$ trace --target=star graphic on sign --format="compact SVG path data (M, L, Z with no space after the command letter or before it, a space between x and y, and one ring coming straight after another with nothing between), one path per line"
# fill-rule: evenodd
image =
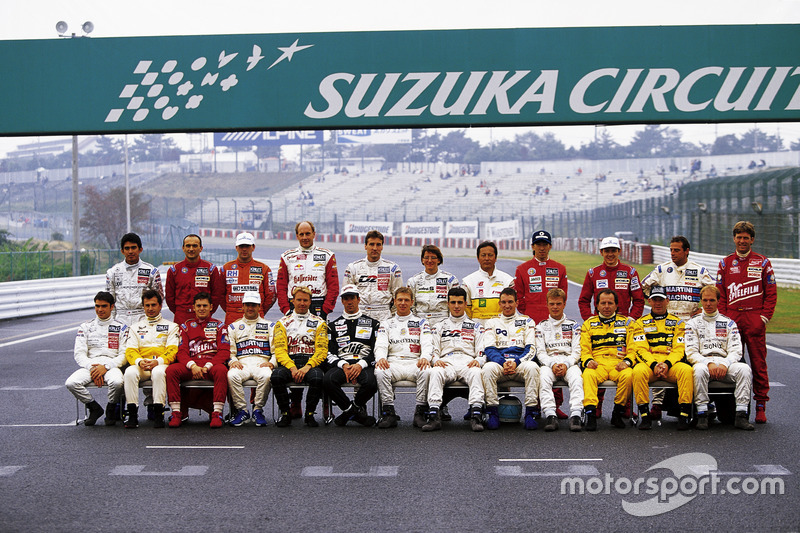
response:
M295 52L303 50L311 47L315 45L310 45L298 46L299 39L296 39L292 45L288 47L276 47L284 53L274 62L267 68L269 69L286 59L290 62Z

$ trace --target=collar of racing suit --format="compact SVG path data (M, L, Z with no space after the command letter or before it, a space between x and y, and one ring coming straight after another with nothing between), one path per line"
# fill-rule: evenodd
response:
M615 321L617 316L616 312L615 314L610 317L605 317L599 314L598 313L598 317L602 323L607 325Z
M252 320L248 319L247 318L243 316L241 320L247 325L250 326L258 322L260 318L261 317Z
M738 251L736 251L736 253L737 257L741 260L744 260L748 258L751 252L746 253L748 254L743 255L738 253Z
M132 264L129 264L126 262L125 261L126 269L129 269L138 268L142 261L140 258L136 263Z
M562 313L562 314L561 318L557 319L555 319L551 316L548 317L548 321L554 326L558 326L562 324L566 318L566 314Z
M308 312L304 314L299 314L295 311L292 312L292 313L295 319L301 321L308 319L310 317L310 313Z
M465 313L459 317L455 317L451 314L449 314L449 318L452 322L457 323L463 322L467 317L466 313Z
M706 314L704 310L702 314L704 320L708 322L712 322L716 320L720 315L719 311L712 315Z
M666 317L668 313L665 313L661 315L658 315L654 313L651 313L652 316L654 320L664 320Z
M153 317L147 317L147 322L150 324L154 324L158 322L162 319L162 315L159 313L157 316Z
M358 318L363 315L362 314L361 310L360 310L355 313L351 314L344 312L343 311L342 316L347 320L349 320Z

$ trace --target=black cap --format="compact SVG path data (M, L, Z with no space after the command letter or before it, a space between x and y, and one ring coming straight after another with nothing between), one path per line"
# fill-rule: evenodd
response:
M660 286L653 286L650 292L649 298L660 298L667 299L667 297L666 292L664 288Z
M532 236L532 245L540 241L544 241L549 244L552 244L551 235L546 231L541 230L535 232Z

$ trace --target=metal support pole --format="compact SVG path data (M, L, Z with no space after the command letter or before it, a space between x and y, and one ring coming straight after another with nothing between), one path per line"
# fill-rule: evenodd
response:
M77 135L73 135L72 140L72 227L73 238L72 240L73 248L73 276L80 276L80 236L79 205L78 166L78 139Z

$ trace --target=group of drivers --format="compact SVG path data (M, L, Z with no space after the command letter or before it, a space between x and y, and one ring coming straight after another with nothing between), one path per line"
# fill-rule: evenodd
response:
M768 387L764 330L776 303L775 281L769 261L750 249L756 233L750 222L738 222L733 231L737 251L721 261L716 285L706 269L688 259L689 243L683 236L671 239L671 261L659 265L641 281L635 269L620 262L621 244L614 236L601 240L602 264L587 271L579 301L582 323L564 316L568 285L565 267L549 258L553 240L547 231L536 231L532 238L533 258L517 267L514 277L495 268L498 247L487 240L476 248L480 269L461 280L439 268L444 260L438 246L424 245L420 258L425 269L404 283L400 266L382 257L384 238L377 230L366 233L366 257L348 264L341 291L334 253L316 245L314 225L304 220L295 227L299 246L282 254L276 279L268 266L254 259L255 238L247 231L236 236L237 258L220 268L200 258L203 243L197 234L184 237L184 260L169 268L164 292L158 269L140 259L142 240L131 232L120 239L124 260L108 270L106 288L95 296L96 318L79 326L74 357L81 368L67 379L67 388L88 407L85 425L93 426L105 412L105 424L112 425L123 415L125 428L138 427L139 382L150 379L153 391L146 390L147 415L155 427L165 427L164 410L172 411L167 425L179 428L198 399L180 387L187 380L212 380L212 399L199 405L211 412L210 427L223 426L222 412L229 395L232 405L230 425L268 425L263 410L271 388L280 413L275 426L287 427L296 417L315 428L318 404L325 394L341 411L333 423L375 425L366 404L377 392L381 401L379 428L397 427L394 386L407 384L417 388L413 426L435 432L450 418L446 405L455 395L465 391L469 407L465 417L474 432L500 427L498 383L524 383L524 428L537 429L542 416L545 431L557 430L560 418L569 418L569 430L580 431L585 413L585 430L594 431L601 416L603 384L611 380L616 388L611 425L622 428L630 414L632 392L640 415L639 429L648 429L661 414L663 391L655 390L651 409L649 384L657 380L678 384L678 429L688 429L694 401L698 429L707 429L713 416L708 395L708 380L735 383L736 428L753 429L748 416L752 381L756 404L756 422L764 423ZM105 410L91 397L87 384L108 385L108 403ZM263 317L276 301L284 315L274 324ZM561 389L553 384L569 387L569 415L561 411ZM339 296L344 310L336 320L326 321ZM160 315L164 298L175 319L172 323ZM250 400L245 397L244 382L257 382ZM358 386L352 400L342 389L348 383ZM643 317L645 291L649 293L651 312ZM744 336L752 366L742 362ZM219 306L226 313L223 321L211 317ZM292 384L308 387L304 410L301 406L302 389ZM124 388L123 414L116 409Z

